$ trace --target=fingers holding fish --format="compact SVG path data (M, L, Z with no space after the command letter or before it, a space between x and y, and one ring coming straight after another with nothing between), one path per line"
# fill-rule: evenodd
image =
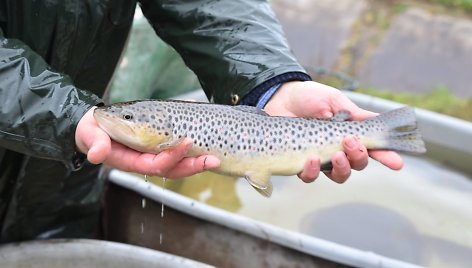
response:
M351 167L346 155L344 152L338 152L334 154L334 155L331 159L332 165L333 163L333 168L332 170L328 172L324 172L327 177L334 181L338 183L343 183L348 179L351 174Z
M183 159L187 150L186 147L179 146L174 148L172 152L167 152L165 151L158 154L144 153L136 151L122 144L116 142L112 142L111 150L103 163L115 168L125 171L138 173L148 175L160 175L164 176L168 170L174 166Z
M386 166L393 170L400 170L403 166L404 163L402 158L401 157L398 153L392 151L382 150L371 150L373 151L369 151L369 153L370 157Z
M178 145L168 150L166 150L157 154L147 153L142 153L129 148L119 143L113 142L111 152L105 161L106 164L125 171L137 172L137 173L149 175L161 176L169 178L178 178L191 175L219 166L219 161L216 157L210 156L190 157L186 157L188 150L191 145L192 141L186 139Z
M87 159L90 163L94 164L98 164L103 163L106 159L107 155L110 153L111 149L111 141L109 137L103 131L103 135L97 134L102 137L98 138L95 138L93 143L87 153Z
M350 164L351 168L358 171L364 169L368 164L368 153L366 148L359 140L356 136L349 136L343 139L343 143L344 151Z
M320 161L319 157L315 156L313 156L308 159L305 163L303 171L298 174L298 176L302 181L306 183L310 183L314 181L318 178L320 171Z
M165 176L167 178L180 178L190 176L198 173L220 167L220 161L217 157L210 155L201 155L203 156L196 157L184 158L179 162L172 168L168 170Z
M111 140L107 133L100 128L94 118L93 114L95 107L93 107L85 114L84 114L83 118L79 123L76 128L75 137L76 146L79 151L87 155L88 161L94 164L99 164L105 161L106 156L110 152L111 148Z

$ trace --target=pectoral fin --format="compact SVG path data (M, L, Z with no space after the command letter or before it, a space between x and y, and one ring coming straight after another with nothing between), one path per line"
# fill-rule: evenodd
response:
M157 149L160 153L161 152L165 150L172 148L180 144L185 138L183 137L178 139L157 145Z
M273 189L273 188L271 181L270 182L271 174L264 172L247 172L245 176L245 177L250 184L261 194L266 197L270 197L272 193Z

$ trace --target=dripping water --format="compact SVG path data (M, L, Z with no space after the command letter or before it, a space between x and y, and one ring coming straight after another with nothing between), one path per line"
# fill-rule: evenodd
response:
M141 234L144 234L144 228L146 219L146 215L145 217L144 215L144 218L142 222L141 223ZM146 198L143 197L141 201L141 205L144 210L146 206ZM144 179L147 184L148 182L148 176L146 175L144 175ZM144 214L145 215L145 212Z
M165 217L164 216L164 204L162 201L161 206L161 218ZM166 178L163 177L162 180L163 182L162 187L164 191L165 188Z
M163 223L164 213L164 204L165 203L161 202L161 220L162 218L161 222ZM162 179L162 187L163 191L165 191L165 187L166 179L164 176ZM159 242L162 246L163 236L162 232L161 230L159 237Z

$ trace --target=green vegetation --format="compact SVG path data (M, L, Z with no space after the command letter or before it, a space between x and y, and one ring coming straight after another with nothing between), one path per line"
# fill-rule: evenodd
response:
M461 9L468 12L472 12L472 0L428 0L433 3L437 3L445 6L448 7L456 8Z
M405 3L396 3L393 7L393 8L395 14L400 14L405 12L409 7L409 5Z
M460 98L452 95L448 89L444 87L437 87L428 93L424 94L403 93L373 89L362 89L355 91L362 93L398 102L417 107L460 118L465 120L472 121L472 98Z
M422 94L420 93L395 92L390 90L382 90L375 88L361 88L354 90L357 92L381 98L390 100L412 106L444 114L466 120L472 122L472 98L460 98L452 94L448 88L442 86L438 86L427 93ZM332 86L339 89L352 90L359 85L351 78L345 75L341 77L338 73L320 72L313 72L315 71L309 73L315 81Z

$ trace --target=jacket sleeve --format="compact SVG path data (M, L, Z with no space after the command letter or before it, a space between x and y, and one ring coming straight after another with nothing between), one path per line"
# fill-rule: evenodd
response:
M0 147L35 157L52 159L64 162L68 167L77 168L78 163L74 163L76 159L75 130L78 122L85 112L92 106L100 102L99 98L92 94L74 87L71 80L68 76L55 72L49 68L43 59L22 42L14 39L7 39L0 36Z
M179 0L168 1L160 0L141 0L140 4L144 14L160 37L176 49L183 58L187 66L195 72L199 79L202 86L210 100L220 103L236 104L252 90L266 83L259 95L266 89L279 82L283 82L280 77L290 80L310 80L304 70L298 63L292 54L278 22L268 2L263 0L224 0L220 1L206 0L195 0L191 1Z

